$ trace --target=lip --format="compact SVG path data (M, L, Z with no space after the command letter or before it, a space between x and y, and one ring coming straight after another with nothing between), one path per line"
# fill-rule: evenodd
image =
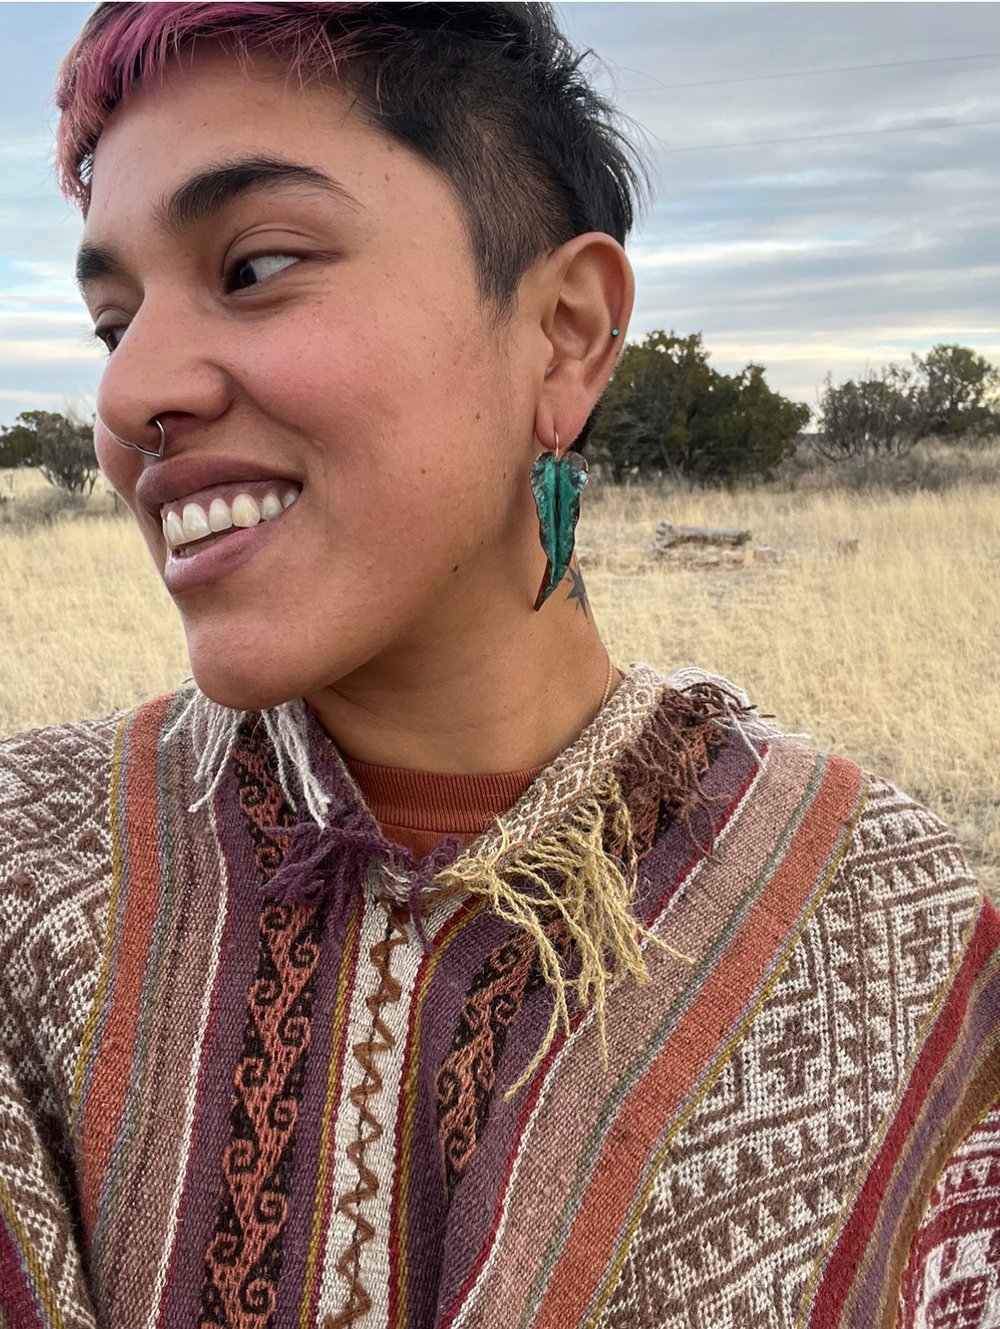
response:
M211 585L227 577L257 555L274 537L288 515L294 509L294 505L279 517L248 528L235 528L222 539L194 555L180 559L168 548L162 576L169 593L174 596Z
M289 474L245 459L213 456L209 457L188 456L152 463L145 469L136 482L135 491L136 501L159 521L161 505L186 497L203 489L228 483L266 481L302 487L302 482Z

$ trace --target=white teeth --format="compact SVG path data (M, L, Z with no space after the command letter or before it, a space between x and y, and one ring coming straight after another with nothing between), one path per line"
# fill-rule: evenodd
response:
M249 494L239 493L233 501L231 508L233 524L238 527L246 528L254 526L261 521L261 510L257 503Z
M175 508L160 514L165 543L173 549L204 539L211 534L220 534L233 527L248 528L283 515L283 511L296 502L301 492L297 487L290 487L280 499L276 490L268 490L259 503L247 492L237 493L231 504L218 496L212 499L207 511L199 503L192 500L185 503L180 512Z
M176 512L170 511L167 515L164 526L166 541L173 548L180 547L185 541L184 531L181 519Z
M216 497L211 502L208 514L208 524L212 532L220 532L232 528L233 520L229 507L223 499Z
M211 529L204 510L198 503L189 502L184 505L182 516L182 523L185 542L197 540L211 533Z
M267 520L279 515L283 510L282 502L274 491L268 491L264 497L260 505L260 512L261 520Z

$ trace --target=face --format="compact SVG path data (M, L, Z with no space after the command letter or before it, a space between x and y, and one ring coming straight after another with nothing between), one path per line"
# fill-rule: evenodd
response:
M97 147L85 237L85 299L110 353L98 396L97 450L104 473L129 505L183 619L195 678L222 704L251 709L314 693L358 671L416 659L455 632L524 561L517 551L537 545L526 478L532 455L535 372L513 324L497 334L478 295L464 221L448 181L414 153L363 121L340 90L286 86L283 67L256 63L250 78L224 52L207 50L136 94L114 114ZM108 433L152 447L159 442L154 416L167 434L163 461L120 446ZM217 178L213 189L190 186L198 176L252 158L259 166ZM260 158L308 168L308 173L274 169L261 181ZM526 572L523 593L530 604L536 573Z

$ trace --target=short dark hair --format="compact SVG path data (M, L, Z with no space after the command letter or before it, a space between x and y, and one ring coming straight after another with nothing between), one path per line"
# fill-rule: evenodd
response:
M621 116L590 84L581 67L594 52L576 50L558 27L549 3L199 3L102 3L96 8L60 69L56 98L61 114L58 132L58 166L62 190L87 213L93 153L108 118L129 92L198 38L215 38L227 43L241 60L261 51L284 58L302 80L343 78L369 120L420 154L451 182L466 219L480 292L500 323L510 314L520 278L535 259L584 232L605 232L624 244L649 181L641 154L620 125Z

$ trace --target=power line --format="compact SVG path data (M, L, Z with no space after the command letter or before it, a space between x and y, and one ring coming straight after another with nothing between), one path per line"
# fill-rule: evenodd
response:
M1000 52L985 52L974 54L901 60L744 76L733 78L665 84L658 82L650 85L659 91L686 90L701 87L727 86L762 81L767 81L845 72L863 71L969 61L1000 59ZM0 150L19 147L36 147L43 148L52 146L52 139L0 143Z
M762 81L811 76L834 73L917 66L987 59L1000 59L1000 52L987 52L978 54L904 60L757 75L726 79L655 85L657 91L685 90L700 87L726 86ZM1000 120L987 119L979 121L969 121L937 126L925 125L869 130L844 131L817 135L806 135L773 139L690 145L660 149L663 154L762 146L773 146L791 143L920 131L996 125ZM0 144L0 149L15 147L48 147L51 142L39 140ZM0 203L22 203L42 201L45 195L0 198Z
M760 140L744 140L720 143L699 144L662 148L661 153L665 155L687 152L743 148L866 136L876 136L888 134L927 132L938 132L980 126L999 125L1000 119L986 119L977 121L954 122L942 125L926 124L871 130L858 130Z
M715 80L707 80L670 84L657 83L651 86L658 91L666 91L729 85L772 80L814 76L825 74L915 66L964 61L1000 58L1000 52L894 61L767 74Z
M665 84L657 82L651 86L658 91L687 90L700 87L728 86L761 81L767 81L845 72L851 72L980 60L1000 60L1000 52L985 52L974 54L901 60L746 76L734 78ZM52 139L0 143L0 150L19 147L52 147Z
M985 52L974 54L901 60L744 76L733 78L665 84L658 82L650 85L659 91L686 90L701 87L727 86L760 81L767 81L845 72L863 71L969 61L1000 59L1000 52ZM0 143L0 150L18 147L36 147L43 148L52 146L52 139Z
M716 143L686 145L660 148L661 155L778 145L890 134L951 131L974 127L1000 125L1000 119L982 119L984 120L954 122L947 124L925 124L870 130L843 131L813 135L804 135L758 140L744 140ZM69 204L59 196L36 195L19 197L0 197L0 204L62 201L68 208Z

